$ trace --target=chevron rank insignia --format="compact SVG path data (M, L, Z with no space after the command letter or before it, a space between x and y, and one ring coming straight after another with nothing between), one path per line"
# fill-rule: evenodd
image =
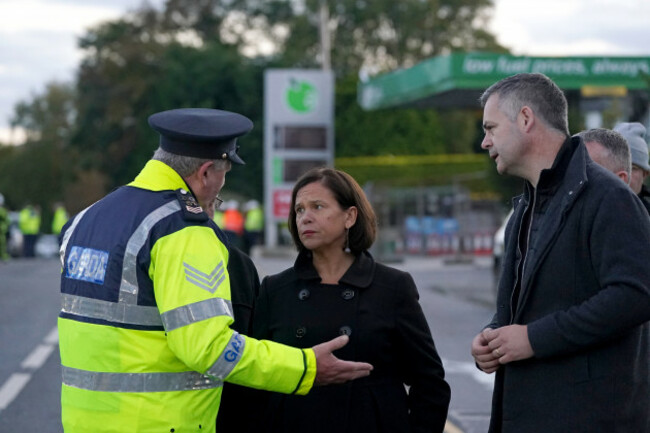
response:
M209 274L201 271L185 262L183 264L186 280L192 284L213 294L225 279L225 270L222 260L215 268L211 270Z
M208 216L192 194L186 190L181 188L175 191L178 200L181 206L181 210L183 214L184 220L197 221L204 221L208 220Z

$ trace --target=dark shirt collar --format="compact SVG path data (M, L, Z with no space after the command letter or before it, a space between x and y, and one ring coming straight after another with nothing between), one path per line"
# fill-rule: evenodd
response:
M374 276L375 262L369 252L365 251L356 256L353 263L339 281L340 284L348 284L360 288L364 288L370 286ZM294 264L294 268L299 279L313 279L321 280L318 273L313 265L311 252L304 250L299 253Z

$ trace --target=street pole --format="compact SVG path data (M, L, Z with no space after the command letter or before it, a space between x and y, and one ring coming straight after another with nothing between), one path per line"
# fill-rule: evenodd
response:
M322 68L324 70L331 70L331 65L330 55L331 47L331 42L329 28L329 8L326 0L320 0L319 16L320 22L320 38L321 46Z

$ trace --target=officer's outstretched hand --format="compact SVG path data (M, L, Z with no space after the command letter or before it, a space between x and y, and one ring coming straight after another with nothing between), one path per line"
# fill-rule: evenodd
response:
M319 385L338 384L351 380L363 377L368 376L373 368L371 364L361 362L343 361L334 356L332 352L343 347L348 343L349 338L346 334L326 342L312 347L316 356L317 368L316 376L314 382L315 386Z

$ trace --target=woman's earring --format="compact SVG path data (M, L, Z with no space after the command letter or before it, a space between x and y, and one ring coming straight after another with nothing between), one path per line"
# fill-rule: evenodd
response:
M346 240L344 250L344 252L349 253L351 252L351 249L349 247L349 228L346 228Z

